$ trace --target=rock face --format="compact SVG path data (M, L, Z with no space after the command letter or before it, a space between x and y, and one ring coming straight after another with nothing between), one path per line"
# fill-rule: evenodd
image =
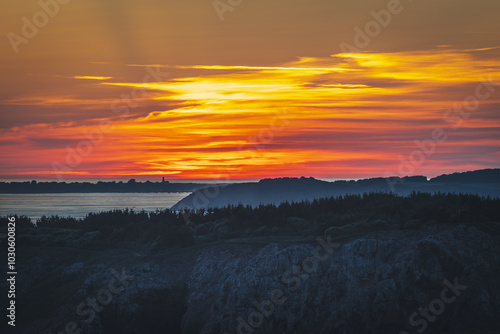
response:
M281 246L277 244L268 245L256 253L242 257L229 251L218 253L210 252L200 255L192 272L189 288L188 310L184 322L202 316L205 325L201 333L248 333L253 331L267 333L393 333L427 329L426 333L487 333L481 326L500 314L500 283L496 277L500 268L500 254L498 244L484 242L485 236L478 231L447 231L414 237L380 239L376 238L363 238L342 245L330 254L323 249L314 257L314 246ZM413 320L418 326L411 326L408 319L412 313L419 312L419 308L431 308L429 320L419 314ZM447 287L444 297L449 303L442 302L442 292ZM454 293L450 287L458 285Z
M376 334L389 333L499 333L500 297L500 244L498 239L471 227L458 226L451 228L434 228L423 231L398 231L367 234L360 237L329 242L326 237L320 241L312 239L305 242L287 242L259 243L255 240L240 240L187 251L180 255L163 256L159 254L136 256L137 260L126 271L126 277L131 277L121 291L117 292L89 324L75 314L75 307L88 296L97 294L91 286L106 287L114 275L109 270L91 274L84 282L71 302L63 303L49 320L39 320L15 333L59 333L72 318L83 329L82 333L201 333L205 334L228 333L340 333ZM80 270L81 263L70 268ZM122 262L105 265L123 266Z

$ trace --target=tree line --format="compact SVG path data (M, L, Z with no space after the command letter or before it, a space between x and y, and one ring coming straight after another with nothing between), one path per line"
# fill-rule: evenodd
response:
M23 216L16 217L18 227L33 231L51 229L67 229L76 231L81 235L92 233L104 242L136 242L152 244L158 249L179 246L183 247L192 245L197 242L257 235L263 236L276 235L298 235L303 236L322 235L327 231L364 230L389 228L402 229L418 228L432 225L463 224L482 226L500 226L500 199L468 194L440 193L435 194L414 192L408 196L400 196L388 193L372 193L321 198L308 201L252 206L240 204L208 209L175 211L167 209L152 212L136 211L130 209L91 213L81 219L56 216L42 217L32 224L30 218ZM2 227L7 226L7 217L1 217Z

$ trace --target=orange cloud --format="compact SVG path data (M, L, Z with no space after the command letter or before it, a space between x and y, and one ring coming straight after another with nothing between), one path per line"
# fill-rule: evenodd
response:
M129 175L168 175L181 178L250 178L309 175L320 177L356 178L381 175L397 170L400 156L406 156L416 148L415 140L428 140L437 127L446 130L448 140L435 146L435 150L418 169L419 174L431 175L463 169L490 167L498 163L500 138L499 91L500 70L498 57L480 57L482 50L457 50L442 48L438 50L389 53L337 54L327 58L303 58L278 66L236 66L212 65L174 66L181 74L165 82L106 82L110 77L81 76L74 79L97 79L101 89L121 88L128 92L126 100L120 96L115 99L87 96L46 96L42 98L21 98L7 102L13 104L63 105L77 109L98 105L109 112L101 117L89 119L85 124L77 123L34 125L0 131L6 152L0 161L3 174L57 175L51 167L56 162L68 168L57 172L68 176ZM482 80L489 80L489 87L482 90L483 95L493 88L489 98L480 101L480 106L466 118L462 116L460 126L446 118L446 111L476 92ZM134 116L134 108L154 105L156 109L147 114ZM112 125L105 131L98 126L107 119ZM183 75L182 71L198 71L199 76ZM132 92L140 92L137 99L132 99Z

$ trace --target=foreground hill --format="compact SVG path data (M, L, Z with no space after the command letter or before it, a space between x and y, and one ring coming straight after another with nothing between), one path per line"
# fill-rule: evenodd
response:
M20 251L23 268L19 271L18 324L15 330L4 328L2 333L33 334L64 333L65 326L75 326L88 334L161 334L287 333L292 334L309 333L364 334L413 333L425 329L425 333L472 334L496 334L500 328L500 247L499 239L470 226L461 225L453 227L438 227L409 231L386 231L382 233L366 233L360 236L317 240L302 238L262 238L232 239L182 250L151 252L118 248L102 250L55 246L45 246L42 254L39 247L24 245ZM92 311L90 305L97 300L95 307L100 311ZM109 293L112 287L117 289L114 294Z
M424 176L383 178L376 178L353 181L340 181L330 182L317 180L313 178L288 178L264 179L257 183L246 183L207 187L197 190L174 205L172 209L181 210L186 208L197 209L213 207L222 207L228 205L237 205L241 203L254 206L261 204L278 204L285 201L293 201L312 200L316 198L349 194L360 194L372 192L393 192L400 195L407 195L414 191L428 192L432 193L441 192L469 193L484 196L500 196L500 169L489 169L469 172L438 176L429 180Z

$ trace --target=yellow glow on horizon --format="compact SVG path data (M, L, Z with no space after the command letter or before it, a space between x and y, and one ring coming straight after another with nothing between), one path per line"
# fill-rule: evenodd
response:
M72 78L79 79L96 80L105 80L112 79L112 77L98 76L75 76Z

